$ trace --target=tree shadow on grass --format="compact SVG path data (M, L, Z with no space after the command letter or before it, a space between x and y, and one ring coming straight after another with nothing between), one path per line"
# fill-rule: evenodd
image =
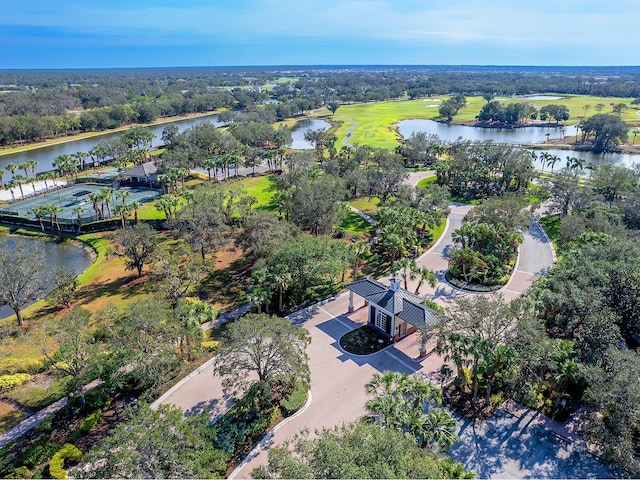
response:
M201 300L205 300L218 305L223 305L231 308L239 306L244 303L243 298L250 276L253 262L247 258L243 257L232 262L228 267L210 272L201 283L199 291L199 296Z
M108 280L98 283L93 283L82 288L76 293L76 302L80 305L85 305L99 299L120 296L125 300L143 293L147 292L147 288L148 273L143 273L143 276L139 278L135 275L130 275L112 280Z

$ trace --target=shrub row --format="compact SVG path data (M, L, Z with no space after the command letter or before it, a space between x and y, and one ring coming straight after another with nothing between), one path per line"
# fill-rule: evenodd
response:
M305 385L301 383L297 383L297 384L290 396L281 402L281 409L284 416L287 417L291 415L303 407L307 399L308 389Z
M464 290L474 292L493 292L500 289L505 285L490 285L492 286L470 283L455 277L448 271L445 274L445 280L455 287Z
M52 479L67 479L67 473L64 469L64 459L76 462L81 460L83 456L82 452L77 447L72 444L67 443L53 456L49 462L49 472Z
M17 373L34 374L43 371L46 367L46 363L44 359L28 358L15 358L13 357L0 360L0 372L3 374L19 374Z
M15 373L17 374L0 375L0 392L4 392L12 389L22 384L30 379L31 375L24 373Z

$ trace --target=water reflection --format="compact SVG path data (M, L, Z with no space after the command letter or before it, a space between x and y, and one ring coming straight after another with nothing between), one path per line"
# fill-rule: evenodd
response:
M53 164L54 158L60 155L81 152L87 152L96 145L106 143L120 137L125 131L120 131L101 134L93 137L68 141L60 139L60 143L40 147L25 151L0 155L0 169L6 172L6 166L11 163L18 164L33 160L39 161L35 172L41 172L54 169ZM155 136L151 146L156 147L162 144L162 133L168 125L176 125L181 132L198 124L208 122L216 126L222 125L216 114L200 117L180 120L154 125L149 127ZM7 172L4 176L5 183L12 176Z
M78 274L82 273L92 262L92 257L83 247L69 243L57 243L53 241L47 241L11 235L0 237L0 249L15 250L17 244L26 242L31 245L36 245L39 249L43 250L46 261L45 269L49 272L53 272L59 267L63 267ZM14 314L13 310L6 305L0 308L0 319Z
M316 119L306 119L298 122L292 133L293 142L290 148L297 149L310 149L314 148L314 145L304 139L305 133L310 130L328 129L332 126L328 122Z
M455 125L438 122L431 120L403 120L397 123L399 133L407 139L412 133L421 132L438 135L440 139L450 143L460 139L478 141L492 140L497 142L521 145L541 144L550 139L560 139L571 136L575 136L577 132L576 126L558 127L522 127L510 129L486 128L462 125ZM640 163L640 155L616 153L595 153L590 151L566 149L544 149L548 154L560 156L561 160L555 168L560 168L565 165L567 156L585 159L585 165L591 163L595 165L604 164L616 164L630 166L636 163ZM539 161L536 168L540 168Z

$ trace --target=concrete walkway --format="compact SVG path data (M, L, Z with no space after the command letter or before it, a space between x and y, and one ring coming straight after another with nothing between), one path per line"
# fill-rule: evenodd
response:
M353 146L349 140L353 135L353 128L357 127L360 124L354 120L350 118L346 118L344 119L352 123L351 124L347 129L347 133L346 137L342 139L343 144L348 147L353 148Z
M65 397L36 412L11 429L0 435L0 448L16 440L42 422L48 417L66 406L69 398ZM163 403L163 399L172 399L173 391L188 389L193 383L189 383L188 387L183 386L198 373L209 372L209 379L212 375L212 366L213 358L179 382L151 405L153 406ZM205 408L211 409L213 418L225 412L231 405L231 398L221 396L222 400L209 401L196 405L190 404L191 412L184 411L188 413L197 413ZM201 325L204 331L243 315L249 311L252 305L246 304L234 310L222 313L216 320ZM85 392L97 387L104 382L95 379L84 387ZM218 385L220 392L222 386ZM183 407L174 402L178 406Z
M57 401L33 414L11 429L0 435L0 448L18 439L23 435L41 423L51 415L58 411L66 406L68 399L69 398L65 397ZM102 384L103 382L99 380L94 380L85 386L83 390L86 392Z

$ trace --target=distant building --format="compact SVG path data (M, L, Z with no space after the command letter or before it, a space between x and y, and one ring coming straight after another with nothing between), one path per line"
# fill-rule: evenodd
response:
M135 186L146 186L150 187L156 183L158 179L158 169L154 162L147 162L125 171L121 172L122 183L125 184Z
M442 316L438 312L422 304L422 298L400 287L400 280L394 277L389 286L385 285L378 281L370 278L359 280L346 285L346 288L350 291L349 306L349 311L353 311L353 293L363 298L368 309L368 323L383 332L390 338L396 341L414 332L419 328L430 330L442 322Z

